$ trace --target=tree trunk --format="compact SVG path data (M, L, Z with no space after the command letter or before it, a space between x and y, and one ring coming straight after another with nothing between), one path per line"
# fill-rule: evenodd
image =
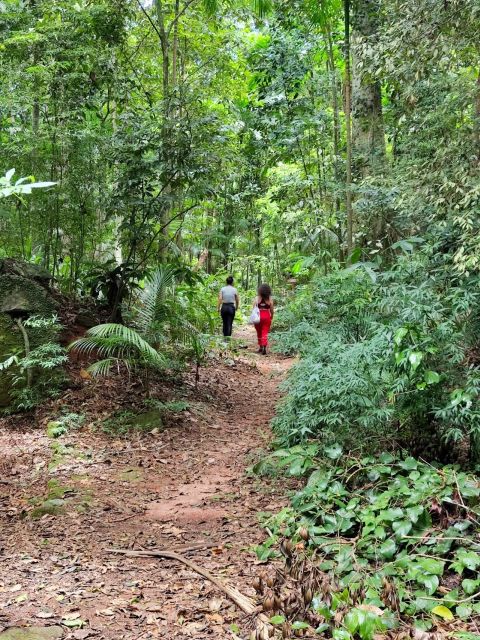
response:
M351 184L352 182L352 145L351 100L351 76L350 53L350 0L344 0L344 16L345 38L345 49L344 53L345 61L344 94L345 105L344 108L346 128L346 168L345 197L347 220L347 255L350 256L353 249L353 214Z
M379 82L374 80L364 73L361 65L362 57L362 45L375 39L378 28L379 18L379 0L355 0L355 6L352 35L352 135L354 170L359 179L382 171L385 163L385 139L382 106L381 86Z

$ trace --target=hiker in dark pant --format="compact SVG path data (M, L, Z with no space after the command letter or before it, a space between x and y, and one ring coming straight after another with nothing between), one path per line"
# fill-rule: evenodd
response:
M229 276L226 281L226 285L220 291L218 299L218 310L221 314L223 325L223 333L224 337L230 337L232 333L233 319L234 321L235 313L239 306L239 296L237 290L233 285L233 277Z

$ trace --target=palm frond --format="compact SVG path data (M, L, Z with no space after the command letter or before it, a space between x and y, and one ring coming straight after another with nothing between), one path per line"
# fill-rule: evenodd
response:
M162 319L165 309L164 304L167 292L175 280L176 268L167 265L159 268L148 278L147 283L140 295L140 308L138 318L138 325L140 332L147 333L153 329L154 323Z
M108 358L94 363L87 368L87 371L94 377L104 377L109 375L112 368L115 364L119 364L121 362L115 358Z
M120 324L108 323L93 327L87 331L86 336L75 341L68 347L87 354L97 353L107 360L112 358L123 362L128 366L129 361L137 359L146 364L157 367L165 366L166 362L163 356L159 353L135 330Z

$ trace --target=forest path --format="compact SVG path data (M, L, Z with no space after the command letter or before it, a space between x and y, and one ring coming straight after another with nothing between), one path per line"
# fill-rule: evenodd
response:
M245 471L261 454L271 437L269 422L280 396L278 387L292 361L270 353L267 357L256 354L253 327L240 327L235 333L247 346L234 357L225 354L202 371L199 391L193 389L193 374L182 393L190 405L175 426L135 439L109 439L95 431L85 429L52 442L43 431L11 434L0 428L0 452L16 452L16 468L10 469L11 484L0 488L3 551L0 555L0 626L61 625L64 638L144 639L233 638L232 632L247 638L247 626L242 613L211 583L177 562L148 558L129 558L108 554L109 548L182 550L200 545L187 557L251 597L256 558L251 548L265 537L258 523L258 512L279 510L284 503L285 484L249 476ZM32 519L32 504L50 504L55 513Z

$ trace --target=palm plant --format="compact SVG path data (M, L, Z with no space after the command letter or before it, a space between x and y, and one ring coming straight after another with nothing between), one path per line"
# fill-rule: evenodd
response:
M136 308L136 320L134 328L114 323L102 324L89 329L85 336L73 342L69 347L87 355L97 354L103 358L88 367L87 371L94 377L108 375L122 366L141 373L148 394L151 371L163 369L167 366L167 341L183 348L187 356L192 358L196 366L196 386L199 379L199 370L205 356L213 329L211 316L208 307L199 299L194 304L177 301L173 287L179 271L177 267L166 265L156 269L147 280L145 288L141 291Z
M148 278L146 286L141 292L139 300L138 320L135 328L128 327L117 323L110 323L98 325L88 330L85 336L74 341L69 347L87 355L98 354L103 358L89 366L87 370L93 377L109 375L115 367L117 371L122 365L129 370L141 371L148 391L149 383L149 375L152 370L165 368L167 363L165 356L158 350L164 336L161 331L162 324L168 316L167 293L173 282L176 272L173 267L167 266L158 269Z

